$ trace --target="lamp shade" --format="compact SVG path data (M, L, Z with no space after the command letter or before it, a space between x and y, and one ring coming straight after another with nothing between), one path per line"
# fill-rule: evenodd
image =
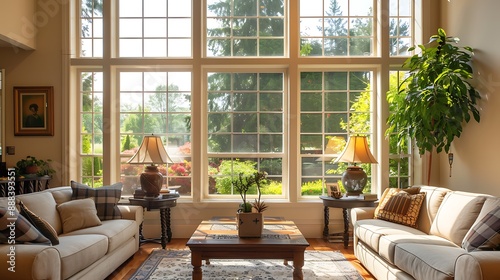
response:
M155 136L151 135L152 136L146 136L144 137L140 147L134 155L127 163L146 164L153 164L174 163L168 155L159 136Z
M346 147L340 156L335 162L360 163L377 163L368 146L366 136L351 136L348 141Z

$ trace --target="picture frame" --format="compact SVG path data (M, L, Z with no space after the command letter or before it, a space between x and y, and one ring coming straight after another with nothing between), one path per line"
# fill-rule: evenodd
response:
M326 183L326 187L328 194L328 196L336 198L338 198L342 196L341 190L340 189L338 183Z
M53 88L52 86L21 86L13 88L14 96L14 136L54 136L54 111Z

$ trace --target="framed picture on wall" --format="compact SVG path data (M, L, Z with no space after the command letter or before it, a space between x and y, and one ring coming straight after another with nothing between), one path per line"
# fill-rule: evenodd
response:
M15 129L14 134L17 136L54 136L54 113L53 90L53 86L31 86L29 87L14 87L14 125Z

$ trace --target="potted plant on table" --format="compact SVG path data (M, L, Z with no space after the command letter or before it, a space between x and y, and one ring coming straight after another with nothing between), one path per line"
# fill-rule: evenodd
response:
M257 172L252 175L244 176L240 173L238 178L232 182L235 188L239 193L243 202L241 203L237 212L237 224L239 237L261 237L263 226L263 221L262 212L266 210L268 206L261 199L261 189L266 181L266 172ZM258 197L251 203L247 201L247 193L251 187L256 186Z
M440 28L437 34L432 36L427 46L419 45L421 53L408 58L402 66L409 70L408 76L401 82L397 91L388 92L387 97L392 113L387 120L388 128L385 135L397 134L398 146L405 146L407 139L414 139L420 155L429 152L428 181L430 178L432 155L434 149L438 153L444 150L448 154L453 140L460 137L464 123L469 122L472 115L476 122L480 121L479 111L476 107L481 94L468 82L473 76L473 70L470 64L474 50L468 46L462 47L454 45L460 40L455 37L449 37L444 30ZM408 50L413 51L415 46Z
M16 164L16 174L19 176L23 176L29 178L39 177L46 176L51 176L56 172L50 165L51 159L45 160L40 160L32 156L28 156L24 159L19 160Z

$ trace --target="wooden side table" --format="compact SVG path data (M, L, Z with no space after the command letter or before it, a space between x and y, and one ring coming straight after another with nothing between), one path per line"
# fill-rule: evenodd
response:
M349 220L350 218L347 210L358 207L375 207L378 203L378 201L372 201L360 199L359 197L343 197L339 199L334 198L329 196L320 196L323 202L324 208L324 226L323 237L328 241L330 236L336 236L340 234L329 234L329 208L342 208L343 212L344 230L342 234L342 238L345 248L349 247L348 246L349 238Z
M153 209L159 209L160 213L161 227L161 244L163 249L165 249L167 243L170 242L172 237L170 213L170 208L175 207L177 202L177 199L179 196L178 192L173 194L164 194L157 198L152 199L138 198L129 198L129 200L131 205L138 205L149 211ZM142 222L140 228L140 235L141 243L151 241L150 239L145 239L142 233Z

